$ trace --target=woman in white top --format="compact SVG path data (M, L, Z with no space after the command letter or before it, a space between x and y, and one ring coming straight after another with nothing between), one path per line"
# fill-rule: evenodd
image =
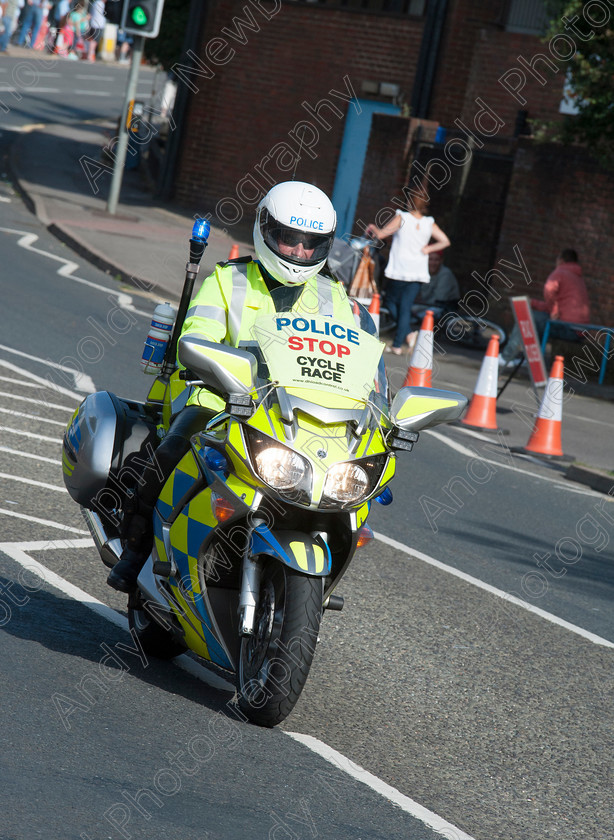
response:
M386 304L391 316L397 323L396 333L391 347L385 349L399 356L403 353L402 347L410 332L412 306L420 288L420 283L429 283L428 254L445 249L450 245L450 240L434 221L433 217L424 215L427 208L427 201L418 198L413 200L414 207L408 211L397 210L395 216L381 228L372 223L367 226L365 233L373 235L382 240L390 236L393 237L385 275L388 281L386 293Z

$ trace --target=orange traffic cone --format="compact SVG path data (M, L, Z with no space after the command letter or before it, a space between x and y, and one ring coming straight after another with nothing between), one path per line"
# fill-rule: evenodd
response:
M236 243L232 245L229 255L228 259L231 260L235 259L239 257L239 247Z
M427 310L424 316L403 386L431 387L433 358L433 340L434 314L432 310Z
M368 310L375 324L378 336L379 336L380 318L380 295L376 291L373 295L371 303Z
M482 431L500 431L497 426L496 413L497 387L499 371L499 335L493 335L490 340L482 363L474 392L466 413L459 423L467 427Z
M527 445L521 451L549 458L565 459L561 442L564 360L564 356L555 356L551 371L541 403L533 430Z

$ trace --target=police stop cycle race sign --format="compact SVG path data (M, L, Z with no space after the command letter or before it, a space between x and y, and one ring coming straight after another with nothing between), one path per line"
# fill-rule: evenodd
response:
M304 316L288 313L283 315L271 315L260 318L254 324L253 333L262 350L272 379L287 387L306 387L335 392L358 399L363 385L373 382L384 345L376 338L354 326L342 324L324 316Z

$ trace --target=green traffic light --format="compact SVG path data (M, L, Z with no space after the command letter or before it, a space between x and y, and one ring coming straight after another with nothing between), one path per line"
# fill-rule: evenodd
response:
M131 11L131 15L133 23L138 26L143 26L148 22L148 17L145 10L142 6L139 5L134 7Z

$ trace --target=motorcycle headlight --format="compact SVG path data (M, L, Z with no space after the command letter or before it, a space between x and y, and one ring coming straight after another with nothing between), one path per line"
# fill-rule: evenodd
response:
M337 464L328 471L324 485L323 494L330 499L340 502L351 502L356 501L365 495L369 487L369 481L366 471L360 466L351 462Z
M353 461L338 463L331 467L327 473L323 490L323 495L319 507L323 509L331 509L343 505L351 506L367 498L376 491L387 464L389 456L384 453Z
M254 461L258 474L263 481L274 489L285 490L295 488L304 479L306 470L304 461L298 454L287 448L279 446L270 446L260 450L255 456Z

